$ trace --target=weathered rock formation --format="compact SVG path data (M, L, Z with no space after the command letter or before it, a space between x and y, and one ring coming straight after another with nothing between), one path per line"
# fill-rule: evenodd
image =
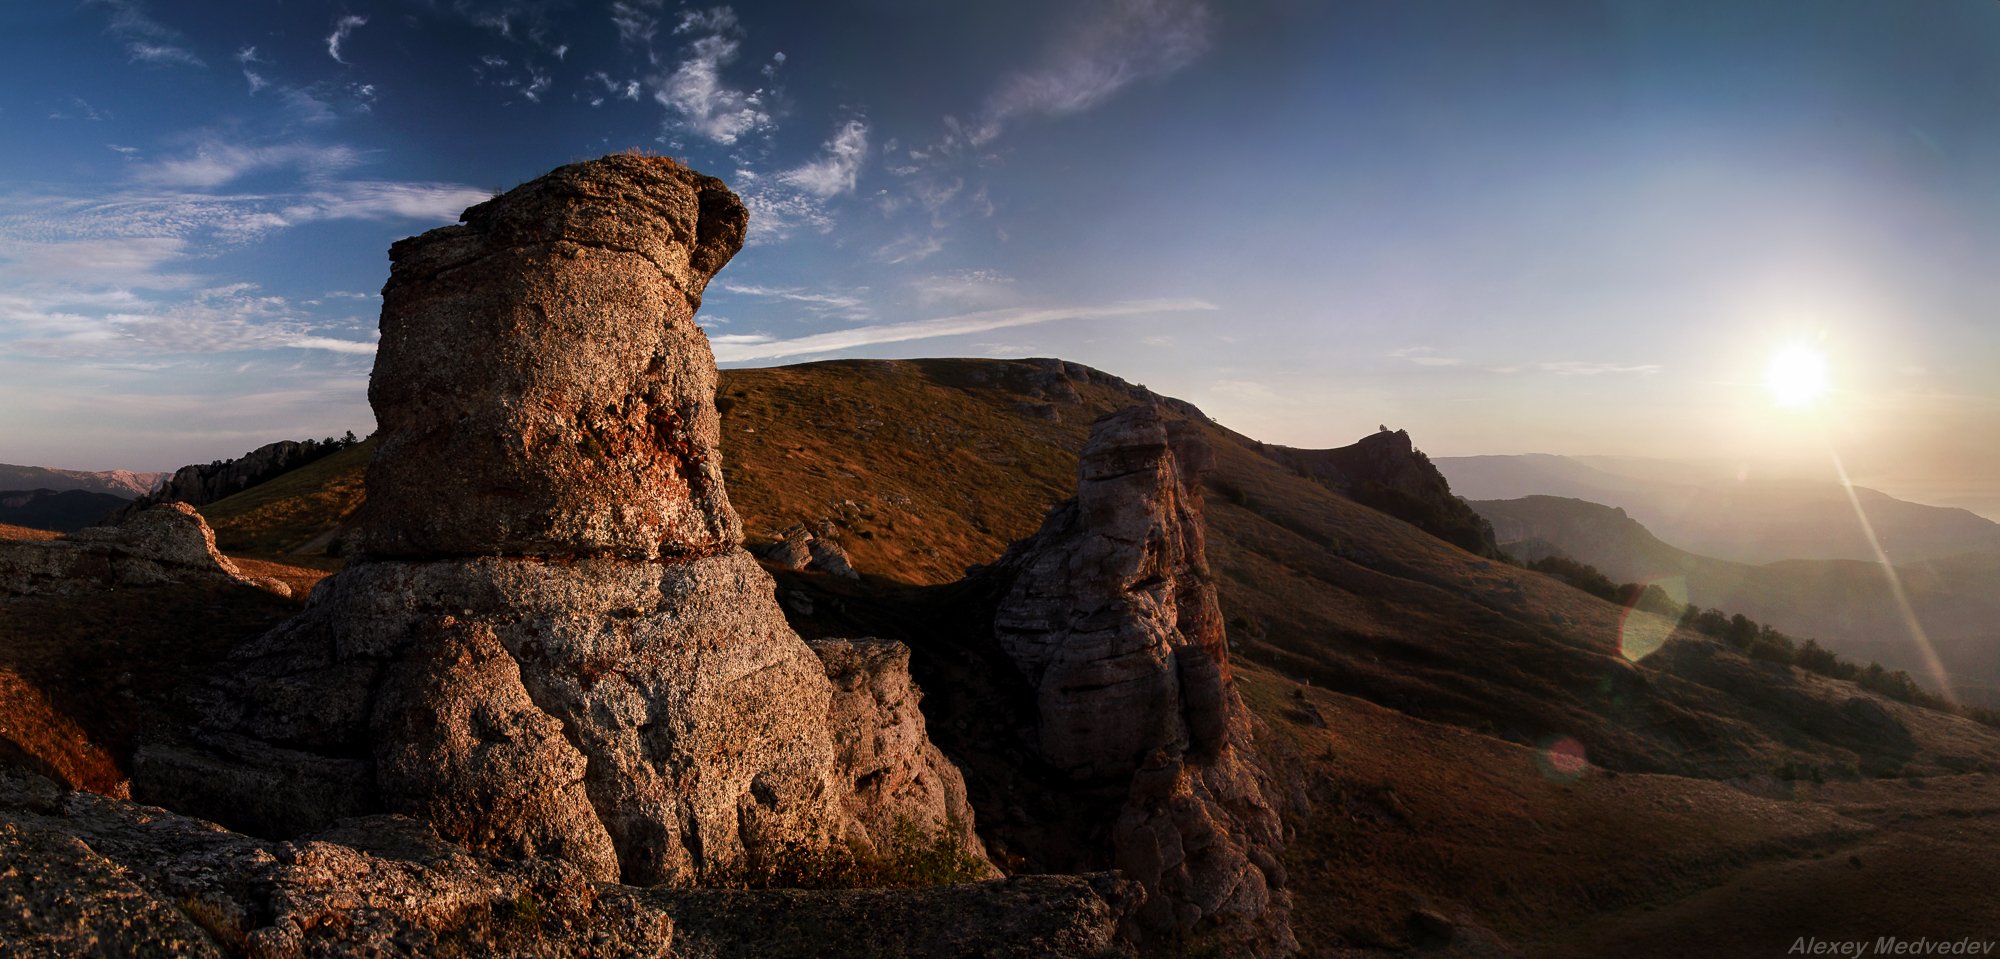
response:
M1222 619L1205 556L1200 477L1211 456L1194 431L1145 405L1099 420L1080 459L1078 497L1051 510L1038 534L1012 547L997 567L1014 578L994 617L995 637L1036 693L1038 753L1079 784L1124 792L1110 827L1110 861L1149 892L1135 925L1144 941L1218 939L1244 954L1276 955L1296 948L1287 923L1289 900L1279 859L1284 834L1252 755L1251 719L1232 686Z
M1264 454L1366 506L1395 517L1475 554L1499 559L1501 555L1491 527L1465 501L1452 494L1448 483L1425 454L1415 449L1406 431L1384 429L1345 447L1320 450L1297 449L1279 446L1259 446Z
M898 808L856 815L852 775L839 765L830 717L836 693L820 661L784 621L770 579L745 551L720 476L712 353L692 317L704 285L742 243L746 210L721 183L661 158L615 156L565 167L465 212L465 221L394 245L371 398L380 426L354 563L317 589L305 613L239 650L229 679L207 692L207 723L190 742L149 745L134 760L138 795L265 836L298 836L354 814L400 813L423 818L453 842L512 857L560 857L597 879L646 884L726 877L757 850L869 843L867 823L894 821ZM917 764L944 778L952 771L923 753L878 762Z
M1138 895L1110 876L1028 877L934 889L827 892L640 889L594 881L583 868L556 858L507 859L446 843L425 823L394 815L357 818L308 837L276 843L234 833L205 821L86 793L67 793L47 781L0 764L0 950L18 959L71 959L78 956L301 957L567 956L750 959L894 957L928 959L969 956L1106 959L1123 954L1114 938L1120 917Z
M968 850L983 858L986 853L973 828L973 815L960 772L930 741L919 705L920 695L910 676L910 649L899 642L875 639L823 639L810 642L834 687L828 723L838 752L838 765L847 774L848 809L875 837L894 837L900 830L926 836L949 834Z
M198 581L235 582L289 595L289 588L279 581L247 578L231 561L216 550L213 533L196 510L186 504L172 503L138 512L114 527L91 527L59 539L46 541L0 540L0 596L73 593Z

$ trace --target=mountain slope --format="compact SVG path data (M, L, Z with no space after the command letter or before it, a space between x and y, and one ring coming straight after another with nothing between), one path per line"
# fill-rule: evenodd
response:
M61 490L37 489L28 491L0 492L0 523L61 532L74 531L92 525L130 501L129 497L78 489Z
M1935 685L1927 658L1915 641L1882 569L1877 564L1847 560L1796 560L1760 565L1736 563L1695 554L1667 544L1622 510L1574 499L1533 495L1517 500L1477 500L1471 505L1492 523L1500 540L1519 558L1532 559L1550 549L1593 566L1620 582L1661 581L1695 605L1742 614L1800 638L1815 638L1832 650L1862 662L1875 661ZM1954 695L1989 706L2000 698L2000 554L1984 553L1913 562L1896 570L1912 610L1944 664Z
M1856 500L1884 551L1897 565L1979 551L2000 551L2000 525L1966 510L1911 503L1865 487L1855 487L1851 501L1846 488L1833 481L1722 477L1698 478L1701 471L1668 463L1648 469L1644 462L1596 459L1593 465L1568 457L1537 454L1516 456L1439 457L1436 463L1460 494L1471 500L1501 500L1541 495L1575 498L1622 508L1658 536L1694 553L1743 563L1767 563L1790 559L1875 560L1874 550L1856 514ZM1620 463L1620 473L1598 467Z

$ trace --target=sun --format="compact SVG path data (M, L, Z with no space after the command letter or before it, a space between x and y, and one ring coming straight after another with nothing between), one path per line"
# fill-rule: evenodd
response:
M1831 385L1828 362L1823 352L1803 343L1792 343L1775 353L1765 369L1764 385L1776 404L1787 409L1808 410L1817 406L1829 393Z

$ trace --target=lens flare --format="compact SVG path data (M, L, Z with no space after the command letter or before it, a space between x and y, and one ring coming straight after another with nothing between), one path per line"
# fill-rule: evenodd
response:
M1794 343L1786 346L1773 356L1766 368L1764 386L1776 404L1786 409L1805 410L1814 407L1828 394L1831 386L1830 370L1825 354L1804 343Z
M1660 649L1670 637L1677 627L1677 620L1665 615L1640 609L1635 605L1624 610L1620 623L1620 652L1628 661L1636 663ZM1676 606L1684 606L1687 601L1687 590L1684 576L1661 576L1640 581L1642 588L1656 587Z
M1544 740L1536 755L1537 764L1545 777L1556 782L1572 782L1580 778L1590 765L1583 744L1572 737L1560 736Z

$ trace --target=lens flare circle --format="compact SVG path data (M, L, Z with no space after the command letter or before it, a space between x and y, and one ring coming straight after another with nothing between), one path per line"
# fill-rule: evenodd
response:
M1555 736L1543 740L1536 754L1537 765L1544 776L1553 781L1561 783L1573 782L1582 776L1590 766L1584 745L1574 738L1566 736Z
M1825 354L1812 346L1802 343L1793 343L1785 346L1772 356L1765 370L1764 386L1774 402L1783 409L1804 410L1816 407L1831 390L1830 368Z

